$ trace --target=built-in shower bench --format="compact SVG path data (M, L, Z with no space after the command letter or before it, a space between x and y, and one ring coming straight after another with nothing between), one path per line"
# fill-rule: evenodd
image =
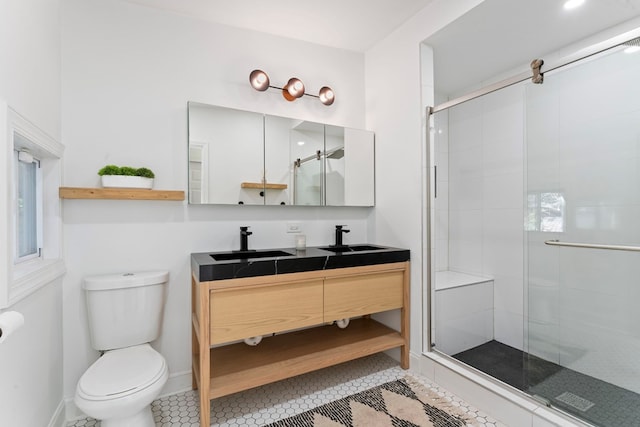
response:
M437 271L435 279L435 290L439 290L478 284L490 282L494 282L492 278L475 275L453 271Z
M433 341L437 349L447 354L452 355L490 341L494 338L494 321L493 278L486 277L452 271L440 271L435 274L434 289L435 307L435 336Z

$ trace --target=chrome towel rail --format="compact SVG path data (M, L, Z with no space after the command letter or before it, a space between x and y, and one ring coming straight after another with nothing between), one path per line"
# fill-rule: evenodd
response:
M546 245L557 246L584 248L601 249L608 250L629 251L633 251L640 252L640 247L638 246L611 245L601 244L579 243L575 242L564 242L557 240L548 240L544 242Z

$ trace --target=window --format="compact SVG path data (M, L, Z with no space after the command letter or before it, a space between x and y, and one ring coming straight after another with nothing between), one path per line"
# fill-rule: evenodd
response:
M44 286L61 277L65 270L62 258L62 226L58 190L61 184L61 160L64 147L26 119L15 112L0 100L0 174L4 174L0 184L0 309L10 306Z
M565 201L563 193L555 192L537 192L533 193L529 193L527 197L527 215L525 227L526 231L557 232L564 232L564 226Z
M14 214L15 222L14 227L16 231L15 240L14 262L17 263L40 257L42 245L42 179L40 161L32 156L28 151L22 151L14 148L15 189ZM23 138L18 134L14 134L14 144Z

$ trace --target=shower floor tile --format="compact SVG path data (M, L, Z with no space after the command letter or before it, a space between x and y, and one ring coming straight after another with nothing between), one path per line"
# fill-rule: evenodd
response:
M564 368L556 364L530 355L527 361L528 373L525 372L525 363L522 351L493 340L479 346L454 355L453 357L490 375L520 390L525 390L559 371Z
M496 341L492 341L457 354L453 357L502 381L518 389L545 399L555 407L602 427L640 427L640 394L631 391L533 356L529 356L527 363L523 352Z
M403 377L408 374L415 378L434 391L444 397L476 420L470 427L507 427L423 377L401 369L396 361L383 354L377 354L264 386L213 400L211 406L211 425L216 427L261 426L298 414L321 405ZM199 418L198 395L195 390L159 398L151 404L157 427L199 427ZM88 418L68 422L66 427L99 427L101 422Z

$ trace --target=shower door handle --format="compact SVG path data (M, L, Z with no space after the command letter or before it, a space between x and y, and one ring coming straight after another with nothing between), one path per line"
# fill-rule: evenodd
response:
M437 198L437 165L434 165L434 199Z
M607 250L630 251L640 252L640 246L609 245L603 244L579 243L575 242L564 242L557 240L548 240L544 242L546 245L555 246L582 248L600 249Z

